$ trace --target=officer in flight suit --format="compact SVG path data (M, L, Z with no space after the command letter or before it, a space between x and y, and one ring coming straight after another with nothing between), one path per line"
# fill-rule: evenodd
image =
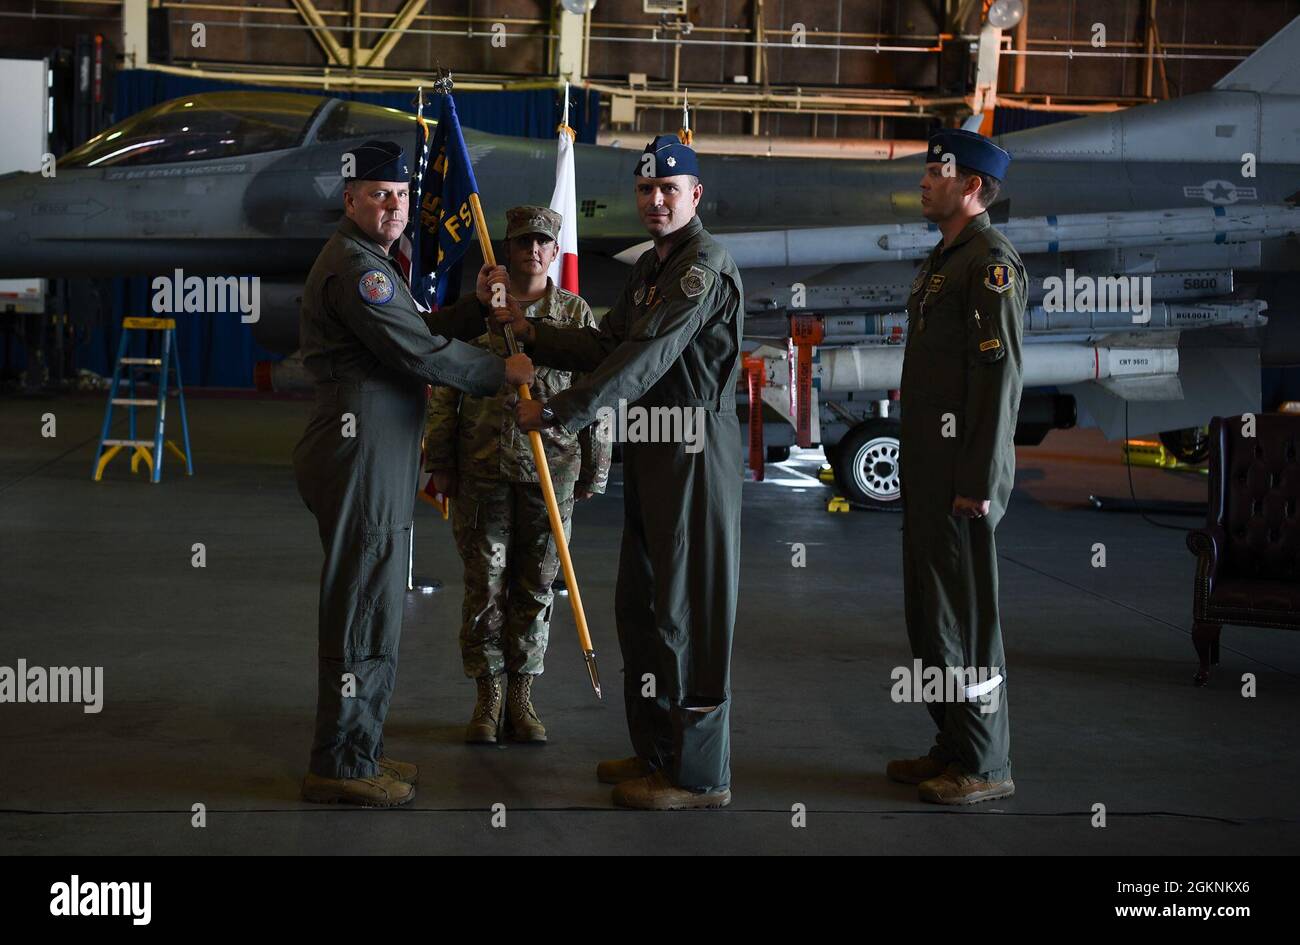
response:
M743 288L731 255L705 231L695 211L702 194L695 152L671 135L660 135L646 148L635 169L638 212L656 245L636 262L627 285L598 328L567 329L525 321L517 303L497 318L512 324L539 364L590 373L545 404L522 400L515 408L521 430L553 425L572 432L591 424L602 407L617 411L620 399L633 408L696 408L703 423L692 452L679 442L624 442L623 451L625 521L615 597L615 615L624 665L625 704L635 757L597 765L597 778L616 785L612 799L620 806L646 809L717 808L730 802L730 657L738 590L741 495L741 439L734 401L743 326Z
M903 526L905 620L914 657L944 673L946 701L926 703L938 730L935 745L925 757L888 763L889 778L918 785L920 800L943 804L968 804L1010 796L1015 790L1010 771L1006 671L998 609L998 575L994 532L1006 509L1014 479L1014 435L1021 391L1021 339L1027 292L1025 270L1013 245L991 225L985 208L995 200L1011 156L979 134L949 129L931 137L922 187L922 212L944 236L919 269L908 303L909 323L901 385L902 424L900 437Z
M319 602L318 700L314 744L302 794L307 801L389 807L413 800L416 765L389 760L383 753L383 727L395 680L427 384L445 384L482 397L495 393L503 383L531 383L532 364L522 355L507 360L454 339L475 337L483 331L483 313L475 311L459 325L443 313L421 314L389 250L406 227L411 173L403 150L393 142L371 141L350 152L355 171L344 183L344 217L312 267L302 297L300 334L305 367L315 383L315 409L293 456L300 495L316 519L325 554Z

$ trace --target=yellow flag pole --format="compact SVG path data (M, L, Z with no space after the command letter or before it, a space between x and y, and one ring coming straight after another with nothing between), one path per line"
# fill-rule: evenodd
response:
M538 431L529 431L529 440L548 512L551 527L563 571L580 643L593 689L599 699L602 695L596 659L567 542L542 439ZM470 193L469 200L484 260L490 266L497 265L483 211L477 193ZM504 332L510 354L519 354L519 347L511 328L507 325ZM518 396L523 400L532 400L528 385L519 385Z

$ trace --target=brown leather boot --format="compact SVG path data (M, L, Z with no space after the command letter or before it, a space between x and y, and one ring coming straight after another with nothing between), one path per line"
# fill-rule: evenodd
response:
M1014 782L1009 778L999 782L986 781L968 773L959 765L955 763L949 765L944 774L921 783L918 789L920 799L927 802L946 805L966 805L1013 796L1015 792Z
M647 776L622 782L613 789L613 801L619 807L649 810L673 810L719 808L726 806L731 802L731 793L728 788L704 793L695 792L673 785L662 770Z
M504 699L499 676L489 675L476 678L477 700L472 717L467 727L465 739L467 743L490 744L497 743L501 722Z
M309 772L304 779L302 794L304 800L316 803L341 803L367 807L395 807L408 803L414 799L417 790L413 785L387 776L381 769L380 773L369 778L330 779Z
M506 701L506 728L512 741L536 744L544 744L547 740L546 731L531 701L531 687L536 677L530 674L510 673Z
M938 777L946 772L947 765L943 762L926 755L915 759L892 760L887 764L886 773L888 778L896 782L907 784L919 784L929 779Z
M403 762L392 759L385 755L380 757L377 762L381 774L399 781L414 785L418 780L418 766L412 763Z

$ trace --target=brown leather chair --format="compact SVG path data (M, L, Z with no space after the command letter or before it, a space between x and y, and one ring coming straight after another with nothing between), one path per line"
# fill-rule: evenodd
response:
M1193 601L1193 640L1201 662L1193 683L1204 686L1209 680L1209 665L1219 663L1219 637L1223 623L1300 630L1300 415L1256 414L1254 437L1243 436L1243 418L1214 418L1210 429L1211 451L1207 519L1206 528L1190 532L1186 543L1198 559Z

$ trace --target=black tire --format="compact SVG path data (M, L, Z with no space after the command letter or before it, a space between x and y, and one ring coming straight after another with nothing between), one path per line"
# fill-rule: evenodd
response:
M1208 427L1193 427L1161 432L1158 437L1166 450L1180 462L1193 465L1202 463L1208 458L1210 450Z
M849 431L836 446L832 463L837 484L842 495L854 504L868 507L894 509L901 508L899 477L899 422L888 419L875 419L860 424Z
M789 459L792 449L788 446L766 446L766 462L771 463L780 463Z

